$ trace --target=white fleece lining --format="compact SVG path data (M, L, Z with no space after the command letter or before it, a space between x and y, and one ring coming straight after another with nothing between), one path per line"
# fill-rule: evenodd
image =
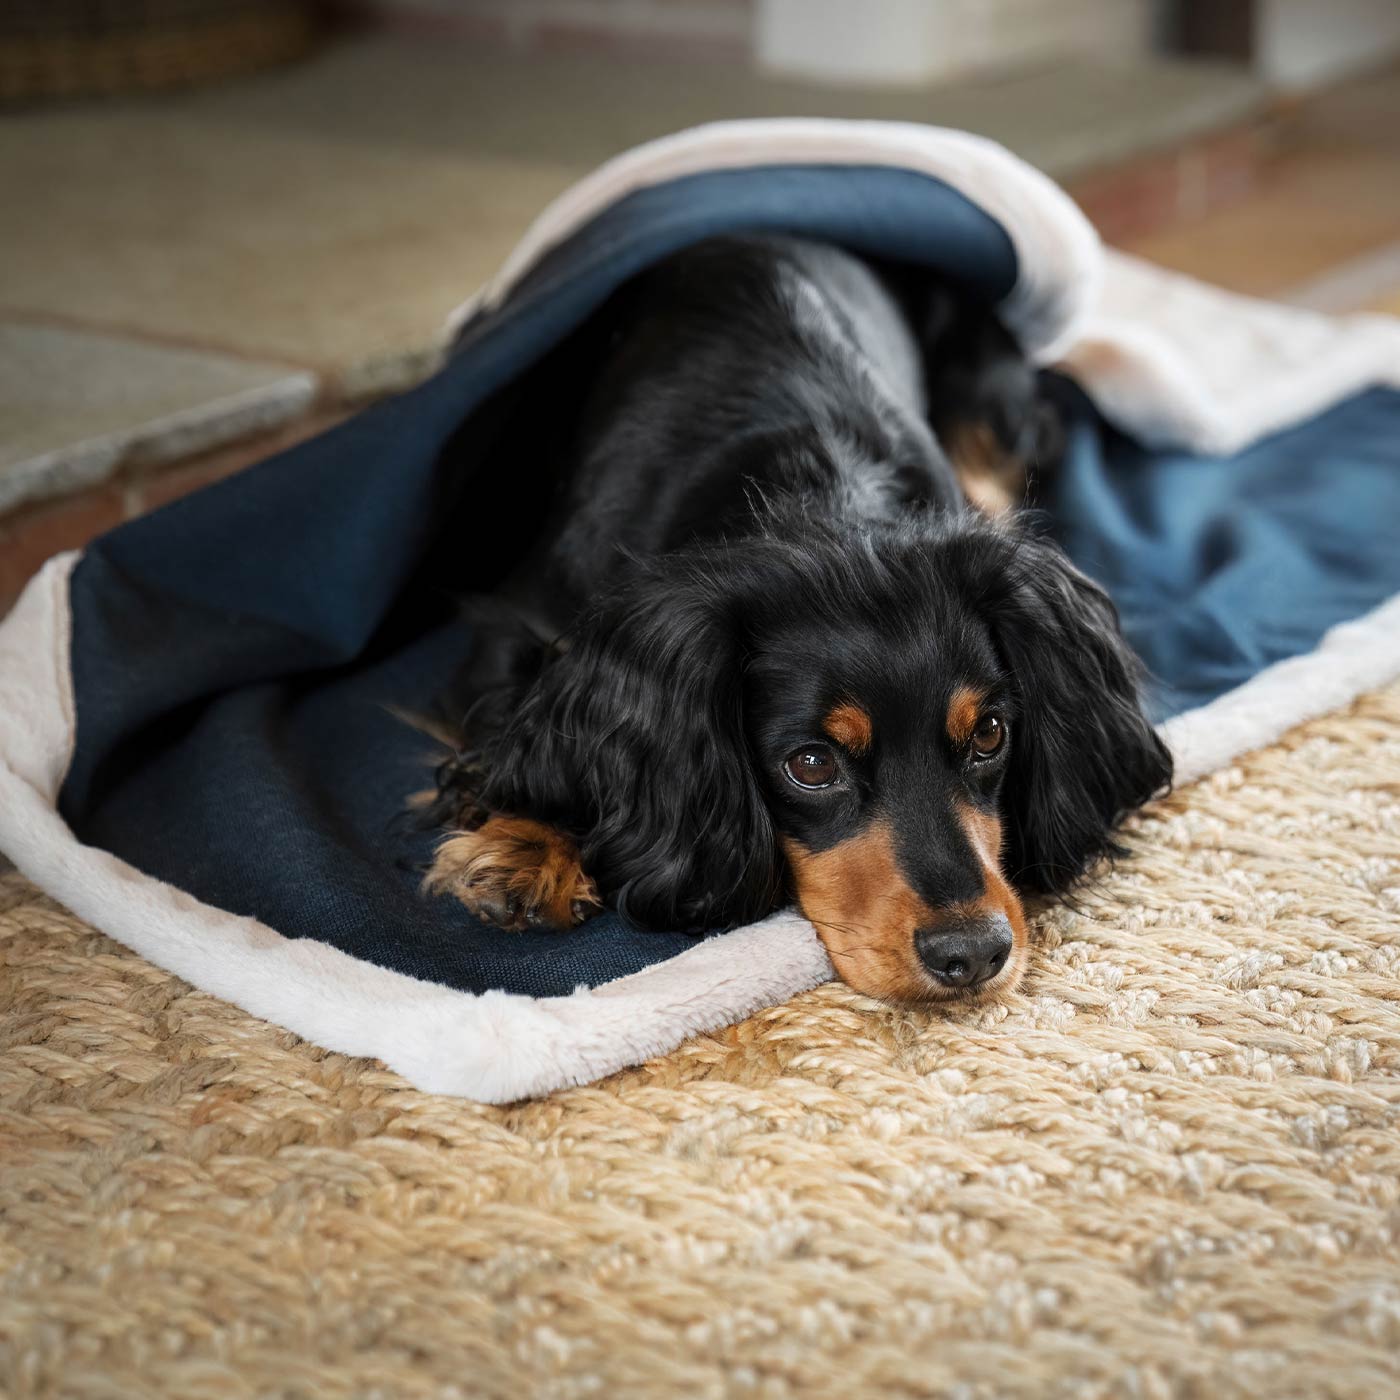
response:
M203 989L332 1050L379 1058L423 1090L500 1103L599 1078L830 979L832 967L811 926L791 911L702 943L682 955L590 991L539 999L497 992L476 996L379 968L317 940L286 938L263 924L213 908L74 838L55 810L75 739L67 590L75 554L46 564L0 627L0 849L40 888L141 955ZM586 217L657 170L791 162L800 147L812 161L902 164L926 170L935 146L945 168L935 171L998 215L1021 251L1023 283L1011 300L1043 346L1062 341L1069 321L1082 318L1085 334L1068 350L1066 363L1114 422L1155 442L1228 452L1376 382L1400 385L1400 323L1378 317L1337 320L1232 296L1110 254L1100 292L1098 243L1064 195L1038 174L980 138L869 123L761 122L701 128L621 157L550 207L522 244L534 258ZM1275 664L1223 697L1163 725L1182 782L1189 781L1400 675L1399 595L1366 616L1332 628L1314 652ZM498 297L527 265L518 254L485 295Z
M1185 784L1221 768L1240 755L1272 744L1295 725L1342 708L1360 695L1383 686L1400 676L1400 593L1366 614L1336 625L1325 634L1314 651L1277 662L1214 701L1169 719L1158 728L1173 754L1176 785Z
M1337 317L1230 293L1116 252L1106 251L1097 301L1080 321L1078 335L1059 365L1080 383L1106 418L1151 447L1187 447L1204 454L1231 455L1270 434L1295 425L1371 385L1400 386L1400 319L1364 314Z
M874 165L906 169L941 180L989 213L1010 236L1018 259L1018 283L998 310L1030 355L1052 359L1073 331L1073 322L1094 300L1101 265L1099 236L1061 187L995 142L967 132L911 123L798 118L717 121L653 141L616 156L556 198L533 222L496 277L448 318L453 333L476 311L496 306L540 258L608 207L638 190L708 171L783 165Z
M690 1035L719 1027L833 977L831 963L809 923L789 911L713 940L595 991L538 999L496 992L475 996L375 966L315 939L289 939L256 920L229 914L147 875L103 850L78 843L55 809L73 738L72 680L66 645L68 581L77 556L67 553L50 561L28 587L0 632L0 845L20 872L79 916L159 966L210 992L331 1050L379 1058L421 1089L501 1103L592 1080L671 1048Z
M833 969L810 924L791 911L699 944L683 954L590 991L539 999L497 992L476 996L378 967L314 939L289 939L255 920L231 915L141 873L113 855L77 842L54 808L73 737L71 675L65 648L56 645L66 631L68 578L77 556L68 554L52 560L31 583L0 632L0 677L23 677L24 703L13 685L0 690L0 846L24 875L79 916L149 960L214 995L333 1051L378 1058L422 1090L501 1103L596 1079L670 1049L691 1035L721 1027L832 978ZM1315 652L1278 663L1221 699L1169 721L1162 729L1186 782L1274 739L1293 725L1400 675L1400 599L1400 594L1367 616L1332 629Z

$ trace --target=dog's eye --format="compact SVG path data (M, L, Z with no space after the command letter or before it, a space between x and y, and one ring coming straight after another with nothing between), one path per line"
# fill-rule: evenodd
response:
M996 716L988 714L980 718L971 735L971 750L975 760L984 760L993 757L1003 746L1006 734L1006 724Z
M784 771L791 781L804 789L818 789L827 787L835 780L837 769L835 756L829 748L815 745L797 749L784 760Z

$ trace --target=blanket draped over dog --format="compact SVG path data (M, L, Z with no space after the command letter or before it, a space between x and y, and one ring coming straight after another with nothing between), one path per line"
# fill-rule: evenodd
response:
M1335 319L1231 296L1104 251L1074 205L1051 183L995 145L963 133L905 125L796 120L727 123L683 133L619 157L561 197L536 222L494 283L457 314L454 353L433 379L320 437L49 562L0 629L0 848L35 882L93 924L191 982L336 1051L379 1057L423 1088L500 1102L601 1076L814 985L833 974L812 928L792 912L706 939L637 930L606 914L569 933L502 934L418 887L432 839L398 820L407 795L430 781L431 747L393 711L419 708L442 686L470 636L453 599L490 585L521 552L538 511L540 430L560 392L568 339L619 285L655 260L710 234L766 229L801 234L951 275L988 297L1047 374L1070 423L1067 457L1039 488L1049 527L1081 567L1107 587L1154 679L1152 700L1184 781L1400 672L1400 324L1378 316Z

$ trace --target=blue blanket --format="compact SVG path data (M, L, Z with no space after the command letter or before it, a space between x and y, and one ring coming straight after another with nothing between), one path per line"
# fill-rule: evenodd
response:
M705 169L702 139L698 165L608 193L607 181L463 320L445 366L418 389L369 409L329 433L97 540L65 577L73 731L56 807L75 841L116 857L139 879L176 887L193 910L225 911L287 940L313 940L375 967L462 992L552 998L626 978L695 949L694 937L636 930L608 913L572 933L501 933L418 887L432 838L399 820L406 796L429 781L431 747L392 712L419 707L440 688L470 638L453 599L491 585L524 547L540 476L529 459L530 426L549 412L553 353L626 278L684 244L721 231L777 229L835 241L866 254L923 264L1001 302L1034 349L1073 341L1074 299L1034 257L1035 220L1060 219L1070 268L1097 249L1058 193L998 152L982 174L999 199L977 198L977 170L939 173L886 152L869 161L804 158ZM1323 409L1226 453L1154 440L1096 404L1095 386L1069 359L1045 375L1071 427L1065 463L1042 482L1039 502L1064 548L1117 599L1129 637L1152 671L1152 704L1162 720L1220 702L1279 661L1311 654L1331 627L1374 610L1400 591L1400 382L1362 372ZM393 1058L382 1040L298 1021L275 995L259 1009L322 1039ZM505 1082L501 1095L588 1076L595 1064L563 1054L561 1065ZM604 1068L657 1048L656 1039L602 1056ZM714 1024L750 1007L742 995L715 1007ZM200 980L197 946L180 969ZM997 184L1019 180L1019 206ZM307 998L324 994L308 972Z

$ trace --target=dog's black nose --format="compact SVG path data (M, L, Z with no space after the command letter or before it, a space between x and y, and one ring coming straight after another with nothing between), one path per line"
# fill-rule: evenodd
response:
M1013 947L1013 932L1005 915L998 915L962 920L916 931L915 946L921 961L938 982L946 986L958 988L976 986L996 976L1006 964Z

